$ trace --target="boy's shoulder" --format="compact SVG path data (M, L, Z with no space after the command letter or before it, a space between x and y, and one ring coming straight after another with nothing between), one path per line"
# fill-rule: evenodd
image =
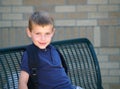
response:
M56 49L54 45L50 44L51 45L47 46L53 49Z

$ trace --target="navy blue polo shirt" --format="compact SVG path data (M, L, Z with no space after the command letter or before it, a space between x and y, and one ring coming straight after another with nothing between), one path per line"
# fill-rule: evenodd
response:
M39 49L38 53L39 55L38 54L39 58L39 63L38 74L39 88L40 89L74 89L70 81L70 80L66 74L64 69L61 63L61 61L58 53L54 47L50 45L45 49ZM23 55L21 66L21 70L26 71L29 75L30 73L30 71L28 65L28 56L26 50Z

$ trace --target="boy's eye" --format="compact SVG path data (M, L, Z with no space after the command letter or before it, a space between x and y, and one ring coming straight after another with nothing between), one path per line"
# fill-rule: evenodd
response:
M46 33L46 35L50 35L50 33Z
M39 35L41 33L36 33L36 35Z

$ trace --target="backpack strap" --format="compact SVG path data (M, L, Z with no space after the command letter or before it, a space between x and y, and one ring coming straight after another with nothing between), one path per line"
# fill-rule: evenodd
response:
M30 44L32 45L27 46L26 50L28 54L28 65L30 70L30 74L28 82L28 89L38 89L38 82L37 71L39 60L38 62L38 57L37 53L38 55L38 50L36 46L34 44Z

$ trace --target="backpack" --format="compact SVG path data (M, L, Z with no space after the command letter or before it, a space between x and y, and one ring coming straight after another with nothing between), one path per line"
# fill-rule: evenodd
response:
M38 54L38 48L33 44L30 45L29 44L26 48L26 49L28 56L28 60L29 58L28 63L28 65L30 70L30 74L27 86L28 86L28 89L38 89L38 84L37 71L39 61L38 63L38 57L37 52ZM63 57L61 53L57 50L61 59L61 61L66 73L69 72L67 70L67 66Z

